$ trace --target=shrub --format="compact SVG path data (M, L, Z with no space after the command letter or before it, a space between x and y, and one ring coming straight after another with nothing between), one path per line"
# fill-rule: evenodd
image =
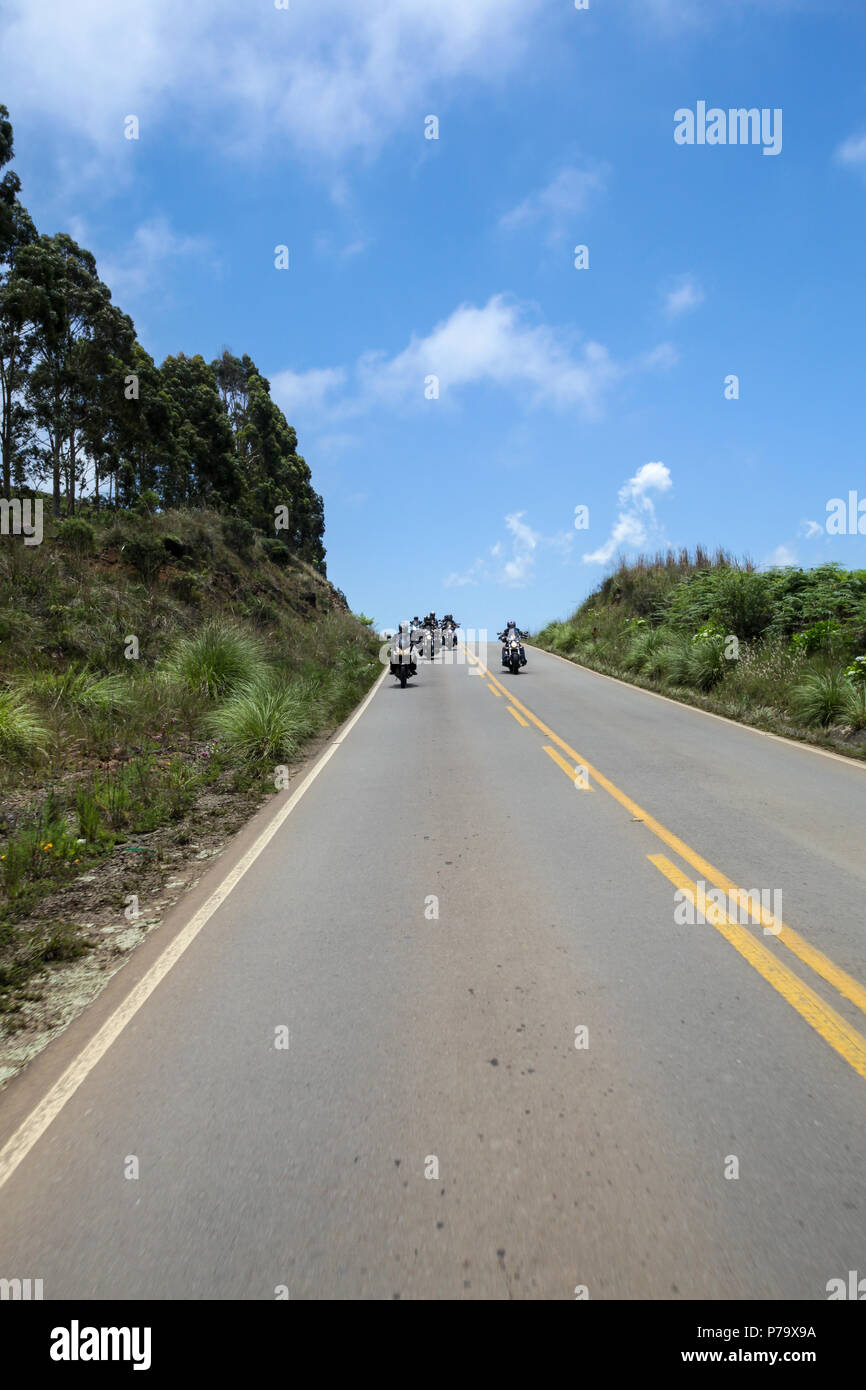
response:
M265 537L262 542L262 548L267 559L271 562L281 567L285 567L289 565L292 559L292 553L288 545L282 540L276 537Z
M209 699L223 698L242 686L255 684L263 679L267 671L263 649L256 638L221 620L212 620L194 635L180 640L166 662L167 673L192 692Z
M289 758L293 756L303 738L311 732L314 724L308 694L298 682L277 685L261 682L238 691L209 716L209 727L241 761L259 763L269 760Z
M179 559L190 554L191 547L184 540L172 534L167 534L162 537L162 544L167 554L174 558Z
M848 728L857 731L866 729L866 681L858 680L852 683L850 690L846 692L843 710L843 719Z
M160 499L158 493L152 489L145 489L136 499L131 509L135 513L139 515L149 516L155 514L159 507L160 503Z
M668 636L659 652L659 662L663 676L673 685L686 686L691 684L693 656L693 645L690 639L680 634L673 633Z
M0 692L0 753L7 755L14 753L25 755L43 747L48 739L48 732L40 722L23 695L16 691Z
M129 678L118 675L96 676L90 673L70 668L61 672L41 672L30 679L29 688L33 694L51 702L54 707L62 703L86 712L98 710L105 711L117 711L131 707L134 699Z
M688 679L690 684L705 692L712 688L725 674L727 665L725 657L725 636L718 633L712 632L705 634L697 634L692 638L690 658L688 664Z
M791 639L791 646L795 649L801 649L810 655L819 652L831 652L837 650L842 632L840 624L835 619L826 619L816 623L804 631L796 634Z
M147 584L156 578L166 559L166 553L160 539L150 536L142 536L126 540L122 548L123 557Z
M624 658L625 669L653 677L659 675L664 669L664 651L669 635L664 628L643 628L634 636Z
M90 554L94 550L95 542L95 532L93 526L83 518L72 516L60 522L57 529L57 539L60 544L73 553L80 555Z
M200 605L204 597L205 591L203 583L203 577L197 573L191 572L175 576L169 583L169 592L183 603L196 607Z
M231 516L224 519L222 523L222 532L225 543L245 560L251 557L256 536L256 532L253 526L243 518Z
M795 715L808 726L825 726L838 721L846 709L846 704L852 689L850 682L841 670L832 669L825 671L810 671L793 691L791 697L791 708Z

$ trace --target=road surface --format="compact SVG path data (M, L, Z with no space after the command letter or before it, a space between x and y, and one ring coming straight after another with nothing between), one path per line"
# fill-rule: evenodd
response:
M43 1278L44 1298L249 1299L366 1299L589 1298L825 1299L828 1280L866 1271L864 1137L866 1090L866 768L712 718L532 650L518 678L501 671L494 646L481 666L425 664L404 692L388 676L276 831L154 988L147 981L166 950L283 803L278 798L211 871L200 900L178 908L84 1014L0 1098L0 1277ZM676 891L697 895L699 885L776 891L778 924L677 921ZM108 1047L91 1043L140 980L144 1000Z

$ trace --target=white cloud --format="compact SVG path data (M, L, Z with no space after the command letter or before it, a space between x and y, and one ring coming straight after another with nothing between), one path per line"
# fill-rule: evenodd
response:
M770 567L782 567L794 565L796 562L796 554L792 548L784 544L779 544L768 558L766 564Z
M866 133L849 137L838 146L835 152L835 160L842 164L859 168L866 168Z
M341 368L321 368L298 372L288 369L279 372L270 377L271 395L290 418L300 408L310 412L320 411L325 408L327 397L338 390L344 383L347 373Z
M235 0L149 0L127 16L113 0L77 0L76 5L58 5L55 0L7 0L4 17L4 100L13 113L52 120L63 138L76 131L104 150L133 151L121 132L125 115L139 115L142 141L152 140L160 124L184 136L204 127L213 142L236 152L255 146L272 153L284 141L311 160L339 160L356 151L375 152L396 129L417 120L420 139L427 95L433 89L446 97L459 83L497 79L518 64L532 35L540 0L366 0L360 5L340 0L292 0L291 9L277 10L272 3L240 7Z
M604 190L607 169L605 168L580 170L574 167L563 168L548 185L519 204L500 219L500 227L506 230L513 230L542 221L547 223L547 241L552 242L559 240L565 233L574 229L575 220L585 212L594 195Z
M518 405L580 411L590 419L601 415L609 391L629 374L670 366L676 355L665 343L629 362L615 362L606 347L591 340L576 348L572 334L532 321L529 309L498 293L482 307L462 303L424 337L413 335L405 348L391 356L379 350L364 352L351 369L331 366L298 373L290 369L271 374L273 394L285 411L301 406L308 414L304 427L315 425L315 412L327 412L330 422L349 419L383 406L438 409L459 392L474 386L491 386L511 393ZM425 384L431 376L439 379L439 401L425 400Z
M826 534L824 526L812 520L804 521L798 534L808 539L812 539Z
M638 549L652 540L657 531L657 522L654 505L650 493L666 493L672 486L672 478L666 465L660 462L648 462L640 467L635 474L622 485L618 495L620 510L610 535L604 543L594 551L582 556L585 564L605 564L621 549Z
M111 290L113 299L122 303L139 299L152 293L171 263L189 257L201 259L208 257L213 265L217 264L212 258L210 244L203 238L178 234L173 231L165 217L157 216L138 226L121 257L101 259L97 254L97 262L100 276ZM83 232L84 228L80 223L78 230Z
M522 510L505 515L504 522L510 537L510 552L507 556L507 543L497 541L463 573L453 572L444 579L444 587L462 587L483 582L501 585L506 587L523 588L532 580L539 551L550 551L565 556L570 552L574 540L571 532L561 532L548 537L536 530L525 520L526 512Z
M566 335L544 324L531 324L525 310L501 294L495 295L482 307L463 303L425 337L413 337L407 347L392 359L381 353L369 353L358 366L362 393L366 398L423 400L424 380L433 375L439 379L440 398L465 386L487 383L519 395L529 404L582 409L589 417L598 414L607 390L623 377L629 368L613 361L606 347L590 340L576 352Z
M679 277L675 285L668 291L665 301L665 312L671 317L676 317L695 308L702 303L705 297L702 288L692 274L687 274Z

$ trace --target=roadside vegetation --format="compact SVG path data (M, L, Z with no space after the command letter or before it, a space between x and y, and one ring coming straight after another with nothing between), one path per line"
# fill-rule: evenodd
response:
M306 743L344 719L380 670L370 621L353 617L343 595L326 580L323 504L292 428L252 357L225 349L212 361L180 351L155 363L100 276L94 255L66 233L41 234L20 198L9 112L0 107L0 1033L45 1033L92 997L94 977L160 921L160 913L194 878L189 861L207 860L268 794L286 785ZM51 964L80 959L81 991L65 1013L41 1001ZM0 1085L24 1057L0 1048Z
M866 757L866 570L849 571L831 563L808 570L790 567L758 572L749 561L739 562L721 550L711 555L699 549L622 561L567 620L550 623L532 639L541 647L592 668L764 729L830 746L855 756Z
M48 522L42 545L26 548L19 536L0 537L0 1014L9 1029L34 993L32 983L51 962L76 960L93 945L83 918L94 915L94 896L109 892L118 923L125 927L124 904L147 872L166 871L207 822L225 834L237 828L276 785L277 769L296 761L311 738L345 719L380 670L371 624L350 614L343 595L311 564L256 534L238 537L230 519L210 510L165 511L84 507L70 521Z

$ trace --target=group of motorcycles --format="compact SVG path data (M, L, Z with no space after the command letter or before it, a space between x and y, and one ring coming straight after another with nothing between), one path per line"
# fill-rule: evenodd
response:
M451 614L447 614L441 620L432 612L422 619L416 615L411 622L402 622L393 638L390 657L390 673L400 681L401 687L405 687L409 679L417 674L417 662L422 659L434 660L440 650L457 648L458 642L458 624Z
M458 624L451 614L446 614L440 621L432 611L422 620L417 615L409 622L402 622L393 637L390 653L390 674L400 681L401 688L405 688L409 679L417 674L418 662L423 659L435 660L441 649L450 650L458 646ZM519 629L510 621L498 636L502 644L502 666L517 675L527 660Z

